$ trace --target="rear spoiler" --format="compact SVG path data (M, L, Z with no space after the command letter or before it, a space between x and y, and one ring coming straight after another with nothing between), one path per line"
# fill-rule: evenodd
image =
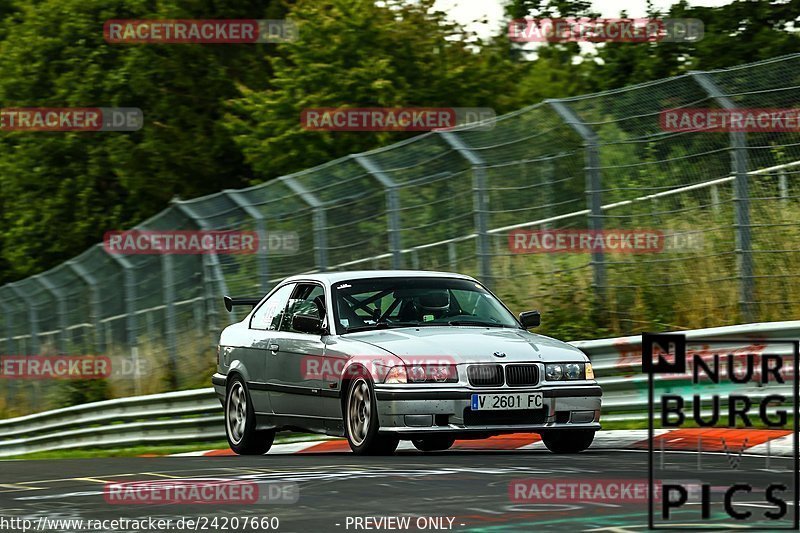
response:
M261 300L261 298L255 297L244 297L236 298L228 296L223 297L225 307L228 312L231 312L234 306L240 306L249 305L255 307Z

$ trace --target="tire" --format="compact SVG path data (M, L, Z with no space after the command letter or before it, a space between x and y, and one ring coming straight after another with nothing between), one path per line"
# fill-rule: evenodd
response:
M263 455L271 448L277 430L256 430L256 416L249 393L243 379L236 375L230 382L227 390L224 409L226 433L230 448L238 455Z
M438 436L431 436L412 440L412 444L419 450L425 452L448 450L454 443L456 439L453 437L437 435Z
M589 448L593 441L596 430L577 429L575 430L567 430L555 431L542 434L542 439L545 445L551 452L559 454L573 454L581 452Z
M377 402L372 381L369 377L358 377L352 381L348 389L344 412L346 437L353 452L358 455L393 455L398 445L400 439L391 435L383 435L379 433Z

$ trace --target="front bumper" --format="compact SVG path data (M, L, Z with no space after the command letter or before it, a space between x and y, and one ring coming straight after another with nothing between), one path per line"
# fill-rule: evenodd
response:
M601 389L596 385L567 386L510 390L506 388L476 390L472 388L458 387L434 390L421 388L406 389L376 385L380 431L401 434L468 433L539 432L554 429L600 429ZM511 392L528 393L543 392L543 408L539 410L497 411L471 411L471 395L475 393L488 394Z

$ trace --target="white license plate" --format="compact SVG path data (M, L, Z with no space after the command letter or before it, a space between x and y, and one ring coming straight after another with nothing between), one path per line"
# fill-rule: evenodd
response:
M542 393L500 393L496 394L471 394L471 411L490 410L508 410L531 409L543 408L543 397Z

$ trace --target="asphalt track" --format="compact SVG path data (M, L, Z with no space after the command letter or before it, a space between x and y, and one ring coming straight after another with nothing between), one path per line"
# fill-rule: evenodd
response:
M0 461L0 518L119 519L202 517L210 518L278 517L280 524L274 532L386 531L398 529L357 529L351 521L356 517L402 516L454 518L451 527L444 520L445 531L484 532L552 531L643 531L647 529L647 503L617 501L513 502L508 490L512 480L647 480L648 458L646 451L590 450L578 455L560 456L538 449L503 451L473 449L424 454L404 449L391 457L358 457L343 452L272 455L257 457L159 457L17 461ZM299 489L299 500L292 504L221 505L217 504L109 504L103 496L103 485L108 482L200 479L294 482ZM780 479L791 485L793 462L790 458L754 456L742 457L742 465L732 470L725 454L703 454L701 466L695 452L667 451L657 465L673 479L692 479L698 465L702 468L703 480L715 486L711 494L719 500L720 489L745 479L756 487ZM699 503L693 503L676 512L672 525L682 525L689 530L701 529ZM762 495L737 496L737 506L759 514L768 509ZM263 531L267 529L240 526L229 531ZM720 519L721 505L712 504L712 516ZM81 531L75 528L50 528L45 531ZM108 531L153 531L127 527ZM796 510L791 496L788 517ZM197 526L199 530L223 531L218 528ZM413 527L405 530L443 531ZM735 530L736 522L727 520L732 526L723 530ZM22 531L6 525L2 531Z

